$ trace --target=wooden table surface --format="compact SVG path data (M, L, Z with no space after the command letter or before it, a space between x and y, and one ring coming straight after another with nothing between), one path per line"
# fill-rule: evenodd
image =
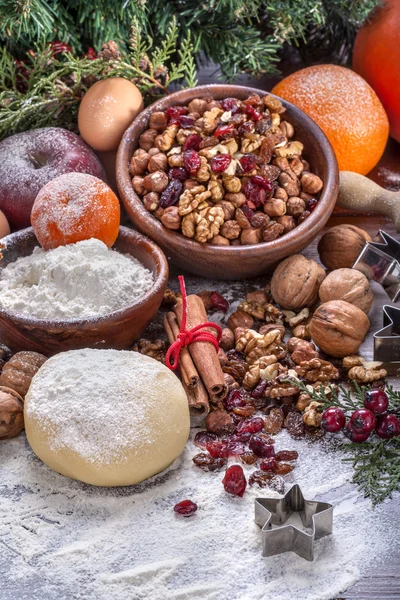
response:
M387 560L385 565L378 568L368 577L364 578L342 595L340 600L350 599L355 600L391 600L400 599L400 556L397 552ZM369 176L380 185L394 191L400 190L400 144L390 139L382 159ZM380 229L399 237L390 221L386 217L378 216L352 216L339 211L328 221L328 227L341 223L351 223L366 230L374 237ZM199 74L199 85L220 82L220 73L217 67L211 64L202 65ZM236 82L257 87L264 90L271 90L274 84L278 81L279 77L264 77L259 80L242 75ZM400 520L400 507L397 496L393 501L393 536L398 535L397 530ZM286 66L283 70L287 73L297 69ZM316 245L309 252L310 257L316 253ZM400 385L398 376L396 377L397 389Z

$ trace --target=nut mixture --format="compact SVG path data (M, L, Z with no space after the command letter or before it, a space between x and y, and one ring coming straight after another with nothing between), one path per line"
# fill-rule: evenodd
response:
M310 165L303 157L303 144L295 139L294 127L284 119L285 109L277 98L267 94L264 98L252 93L244 102L232 97L217 101L210 98L193 99L188 106L173 106L164 111L154 112L149 119L149 128L140 136L139 147L134 153L130 165L133 187L145 206L164 226L199 242L222 246L255 244L271 241L289 232L306 219L315 207L324 184L321 179L310 171Z

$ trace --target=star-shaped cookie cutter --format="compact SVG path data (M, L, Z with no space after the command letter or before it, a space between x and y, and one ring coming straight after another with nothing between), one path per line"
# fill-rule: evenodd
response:
M396 302L400 299L400 242L385 232L380 229L379 234L382 242L367 242L353 266L355 269L359 270L365 274L369 280L375 280L383 286L391 301Z
M305 500L300 487L296 484L281 498L256 498L255 503L255 521L262 529L262 556L266 557L289 551L293 551L310 562L314 560L314 541L332 533L333 519L333 506L329 503ZM303 526L310 531L306 531L292 524L285 524L292 514L298 512Z
M383 325L385 326L374 334L374 360L381 361L385 363L393 362L392 363L400 362L400 308L398 307L387 305L383 305Z

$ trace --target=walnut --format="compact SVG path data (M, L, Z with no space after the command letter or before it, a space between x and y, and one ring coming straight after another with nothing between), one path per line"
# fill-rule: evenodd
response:
M371 241L371 238L367 232L352 225L342 224L331 228L322 236L318 245L318 251L321 262L330 270L341 268L351 268L358 257L364 246L367 241Z
M350 303L340 300L336 300L324 303L317 308L309 324L309 331L312 339L326 354L336 357L344 357L357 352L369 329L370 323L368 318L364 312Z
M222 246L229 246L230 244L230 240L225 237L224 237L221 235L217 235L212 238L211 237L210 243L211 245Z
M204 182L209 181L211 175L210 168L208 164L207 159L204 157L200 157L200 166L196 173L196 179L200 182ZM210 195L211 197L211 192Z
M161 217L161 221L164 226L169 229L174 230L179 230L181 225L181 217L177 206L170 206L165 209L163 214Z
M150 357L160 362L164 363L167 346L166 342L160 339L157 339L153 341L145 338L141 338L131 349L142 354Z
M307 172L303 172L301 179L301 188L303 192L311 194L316 194L321 191L323 187L323 183L321 179L316 175L312 173Z
M228 373L224 373L224 379L226 386L227 384L228 392L239 388L240 386L240 384L230 375Z
M284 316L282 312L276 307L272 304L270 303L266 303L263 308L264 308L265 314L264 313L264 318L267 323L273 323L282 325Z
M239 192L237 193L226 193L224 199L227 201L231 202L234 206L239 208L244 205L247 201L246 197L243 193Z
M305 340L310 340L310 337L308 329L308 325L300 324L293 329L293 335L298 338Z
M26 351L15 353L4 366L0 378L0 385L8 387L14 390L24 398L30 386L32 378L47 359L43 355L36 352Z
M263 210L264 210L264 213L270 217L276 217L283 216L286 212L287 208L286 207L286 202L283 200L275 198L270 198L265 202Z
M0 439L6 439L14 437L24 428L24 421L23 398L13 389L1 385L0 390Z
M143 181L143 185L145 189L151 192L157 192L159 193L164 191L169 183L169 179L167 174L162 171L156 171L149 174L145 177Z
M167 128L168 121L167 117L164 112L160 111L156 111L150 116L149 125L150 128L159 131L163 131Z
M238 145L235 139L231 138L221 143L227 149L230 156L233 156L238 150ZM230 167L227 167L229 168L225 170L225 173L229 174L234 174L236 170L236 166L237 166L239 162L235 159L231 160L231 161L230 165L234 165L234 169L233 173L228 172Z
M132 176L138 175L142 175L147 169L150 158L149 154L143 149L138 149L134 154L131 160L129 170Z
M200 150L199 153L200 157L203 157L209 160L211 160L211 159L219 154L229 154L229 151L227 147L221 143L217 143L219 144L213 146L213 147L210 146Z
M296 174L290 169L290 168L280 174L278 179L280 185L287 193L289 197L296 196L300 193L300 182Z
M284 371L284 367L277 362L277 357L274 355L270 355L259 358L254 364L250 366L243 380L243 385L249 389L251 389L255 387L261 379L268 381L275 379L278 375Z
M166 171L168 168L168 159L167 157L164 153L160 152L155 155L151 157L148 163L148 170L152 173L156 171Z
M157 148L163 152L169 151L172 147L174 143L177 133L178 129L178 125L169 125L162 134L156 136L154 140L154 144Z
M304 411L305 408L309 406L312 401L312 397L309 394L303 393L299 395L296 405L296 408L301 411Z
M140 147L141 148L147 151L148 151L154 146L155 140L157 136L157 131L153 129L149 129L142 133L139 139L139 143Z
M189 112L194 112L198 113L201 117L208 108L208 104L207 100L198 98L200 99L195 99L193 100L189 103L188 108Z
M296 326L309 318L310 312L308 308L304 308L297 314L289 319L289 325L292 327L296 327Z
M343 300L352 304L367 313L368 313L372 305L373 299L373 294L368 280L364 274L355 269L341 268L330 272L320 286L319 295L321 302L327 302L331 300Z
M318 291L321 283L325 277L325 272L323 268L313 260L300 255L295 255L286 259L279 264L274 273L271 280L271 292L274 299L281 306L286 309L300 309L306 306L311 307L317 302L318 296Z
M299 395L299 389L291 383L280 382L275 384L271 387L267 387L264 393L265 396L272 399L290 397Z
M283 233L284 229L284 227L280 224L275 221L271 221L265 228L263 231L263 241L266 242L272 241L278 238Z
M230 316L227 323L228 327L234 332L237 328L249 329L253 326L254 320L251 316L241 311L238 310L233 313Z
M279 331L281 335L281 339L283 339L285 335L286 331L284 326L276 323L267 323L269 324L262 325L259 329L259 333L261 334L265 334L272 330L277 330Z
M220 346L225 352L234 348L235 342L234 334L232 330L228 328L224 328L223 330L222 328L222 333L220 342Z
M132 180L132 185L134 189L137 194L142 195L146 193L146 190L143 183L144 182L144 178L140 176L134 176Z
M369 383L383 379L387 376L387 371L382 367L382 363L378 363L378 366L374 366L373 368L368 368L366 363L362 366L354 366L349 370L348 375L349 379L354 380L360 383Z
M210 133L215 130L218 123L218 117L224 112L220 107L215 107L203 113L203 129L206 133Z
M181 297L181 294L172 290L168 288L165 290L162 301L162 306L173 307Z
M185 190L179 199L178 206L178 211L181 216L185 216L195 210L199 207L205 208L207 205L203 204L206 199L210 197L210 192L206 190L205 186L199 185L189 190Z
M345 369L348 370L355 366L362 366L364 361L364 360L361 356L357 355L350 355L343 358L342 364Z
M294 133L294 128L292 124L286 121L282 121L279 126L285 136L285 137L289 138L293 137Z
M238 177L232 176L223 176L223 184L225 188L228 192L235 193L237 193L241 191L241 181Z
M198 212L192 212L184 216L182 223L182 233L187 237L193 237L197 241L203 243L217 235L224 221L224 214L221 208L213 206L214 207L208 207ZM209 195L209 192L203 192L203 194L208 193Z
M246 360L249 364L253 364L259 357L275 354L278 358L282 351L281 340L281 334L279 330L272 330L263 335L251 329L249 329L244 331L237 341L236 344L236 350L243 352L246 356Z
M153 216L157 218L160 221L163 214L165 209L161 207L160 207L153 212Z
M298 141L293 141L282 147L276 147L274 152L277 157L290 158L301 155L304 148L303 144Z
M262 305L255 301L245 301L238 306L238 310L240 310L250 315L256 319L260 320L264 320L265 310Z
M339 377L339 372L333 364L320 358L313 358L300 363L295 369L298 375L313 383L317 381L324 382L330 381Z
M249 133L244 135L241 145L240 152L243 154L247 153L251 153L258 149L261 145L263 141L263 137L261 135L253 133Z
M309 405L305 407L304 413L302 418L304 423L309 426L314 427L320 427L321 423L322 416L321 411L322 413L322 404L313 400Z
M236 220L229 220L224 222L222 226L220 231L221 235L228 239L229 240L239 238L240 235L242 230L240 226Z
M290 198L289 199L286 205L287 213L287 214L297 218L305 211L306 204L305 201L298 197L294 196Z
M210 192L212 201L216 203L220 201L224 198L224 191L222 183L222 182L223 181L215 179L217 180L210 180L208 184L208 189Z
M313 344L305 340L301 340L299 339L296 345L291 354L291 358L295 364L300 365L304 362L306 362L319 357L319 355L315 348Z

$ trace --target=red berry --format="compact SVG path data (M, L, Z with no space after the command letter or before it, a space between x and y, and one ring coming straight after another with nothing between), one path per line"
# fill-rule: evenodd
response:
M174 167L176 168L172 168L168 171L168 175L170 179L177 179L182 182L189 178L189 175L185 168L179 167Z
M359 433L354 430L351 425L350 420L346 425L344 429L344 434L349 440L353 442L358 443L366 441L369 437L370 436L370 432L366 433Z
M245 421L243 421L238 425L237 430L237 434L245 433L249 433L253 434L258 432L264 429L264 420L260 417L255 417Z
M267 458L275 456L274 445L267 443L264 439L257 435L253 435L249 443L249 449L256 455L262 458Z
M206 431L201 431L196 434L196 435L194 439L194 444L198 447L205 449L206 447L207 443L216 441L218 440L218 436L214 433Z
M84 55L84 56L90 60L94 60L97 58L97 54L93 47L89 47L87 51Z
M213 172L217 173L225 171L229 166L231 162L231 158L229 154L219 154L211 159L210 163L211 169Z
M251 171L256 167L257 162L257 158L254 154L248 153L250 154L244 154L240 159L240 163L244 173L247 173Z
M316 207L318 203L318 200L315 198L311 198L307 203L307 210L311 213Z
M199 168L200 168L201 162L199 154L193 149L189 149L183 153L184 165L186 169L191 176L195 176Z
M243 392L240 390L231 390L228 394L223 400L223 406L228 410L232 410L237 407L242 407L246 404L243 396Z
M377 420L376 433L378 436L384 439L388 439L400 434L400 421L395 415L391 414L386 414L384 415L378 416Z
M340 431L344 427L346 420L344 412L340 408L336 407L331 407L327 409L322 413L321 427L326 431L332 433L336 433Z
M222 481L226 492L235 495L242 497L246 489L247 484L242 467L238 465L232 465L226 470L225 475Z
M235 456L244 454L246 450L244 444L239 441L233 440L232 439L227 441L227 448L228 456Z
M185 115L182 115L177 117L177 122L179 126L185 129L186 128L192 128L195 122L195 119L189 116Z
M54 41L49 43L52 53L53 57L57 54L69 52L70 54L72 51L72 47L66 43L58 41Z
M196 512L198 508L197 504L196 504L190 500L185 500L178 503L174 506L174 511L178 514L183 515L181 516L187 517L191 516Z
M210 455L214 458L225 458L229 456L227 442L224 440L221 441L211 441L206 443L206 448Z
M198 151L200 147L202 140L201 136L197 134L190 134L186 139L183 145L183 151L190 150L192 149Z
M221 124L219 125L218 125L214 132L214 136L217 137L227 138L233 135L235 128L233 124Z
M187 107L181 106L174 106L167 108L165 111L166 116L170 118L175 117L179 117L177 116L183 115L188 111Z
M258 121L262 118L262 114L258 111L252 106L248 104L244 104L244 112L254 121Z
M227 312L229 308L229 304L227 300L220 294L216 291L212 292L210 296L210 300L212 304L212 308L213 308L220 311L225 313Z
M361 408L354 411L351 417L350 421L352 429L358 433L364 434L365 433L371 433L375 429L376 423L376 418L375 414L371 411L365 408Z
M182 192L183 187L181 182L177 179L172 179L169 183L166 189L162 193L160 199L160 207L165 208L175 205L177 203Z
M276 468L277 464L275 457L271 457L263 460L260 464L260 469L263 471L272 471Z
M249 179L244 189L244 193L246 197L249 201L253 202L256 207L258 207L265 203L267 197L272 193L273 189L273 185L271 181L265 177L260 175L255 175Z
M221 108L225 111L230 111L232 115L237 114L240 110L240 108L238 102L235 98L227 98L221 101Z
M366 391L364 395L364 407L370 410L377 415L382 414L387 411L388 405L388 397L386 393L382 390L378 389L373 389L369 391Z
M247 133L253 133L255 130L255 126L254 122L250 121L246 121L240 125L238 129L238 133L241 135L243 135Z

